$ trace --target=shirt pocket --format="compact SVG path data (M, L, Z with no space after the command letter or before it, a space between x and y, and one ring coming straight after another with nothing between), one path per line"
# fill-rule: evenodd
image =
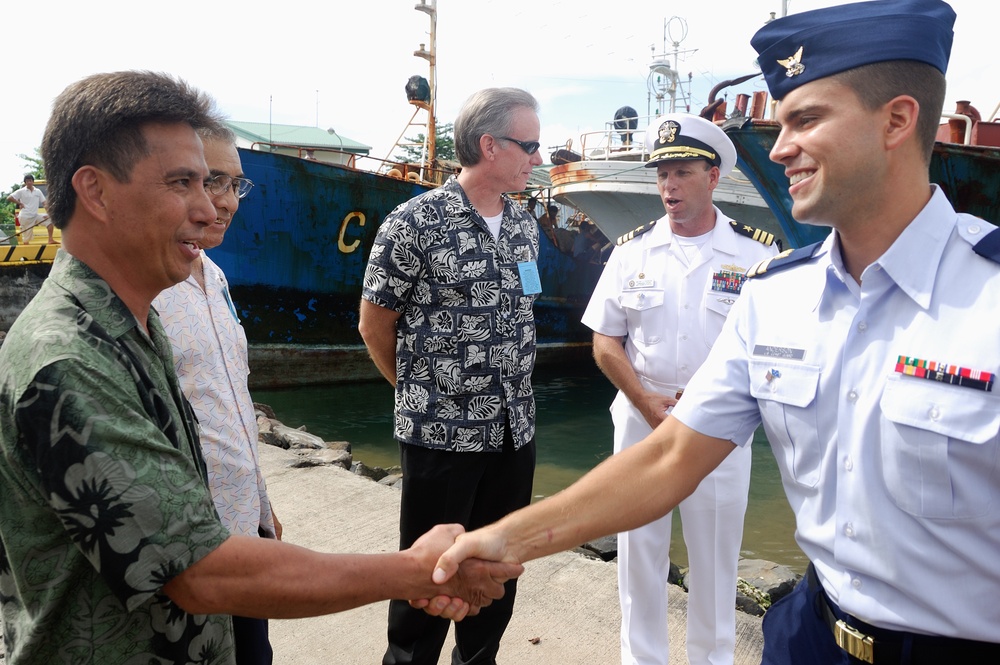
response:
M667 330L664 318L664 291L653 289L637 289L622 292L620 298L621 306L625 309L626 315L630 322L630 332L635 342L648 345L660 342ZM634 327L631 322L637 323Z
M900 509L917 517L941 519L959 519L980 517L990 512L998 497L997 459L1000 428L1000 405L994 395L960 386L902 377L890 377L879 403L883 416L881 424L881 457L886 491Z
M751 382L750 393L758 402L765 429L774 454L785 475L798 485L808 488L815 488L819 481L823 456L818 435L818 418L816 402L820 373L819 366L801 364L777 363L772 360L751 360L749 364Z
M739 295L710 290L705 294L704 305L702 309L704 337L705 345L710 349L719 335L733 305Z

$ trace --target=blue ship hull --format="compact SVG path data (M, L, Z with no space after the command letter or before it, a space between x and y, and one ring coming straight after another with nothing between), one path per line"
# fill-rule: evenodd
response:
M209 253L227 275L235 303L251 345L362 345L357 325L364 270L379 222L397 205L427 190L426 186L369 172L266 152L240 149L243 170L256 185L251 195L244 199L222 246ZM601 272L601 266L575 261L561 252L541 233L539 267L543 291L534 308L539 343L589 342L591 333L579 321Z
M791 247L795 248L822 240L829 234L829 228L799 224L791 216L792 200L788 193L789 182L784 173L784 167L770 160L769 154L778 136L779 128L775 122L740 118L726 122L723 128L736 145L740 170L751 180L776 217ZM957 211L975 215L1000 226L1000 148L994 147L937 142L935 146L930 168L930 180L941 187Z

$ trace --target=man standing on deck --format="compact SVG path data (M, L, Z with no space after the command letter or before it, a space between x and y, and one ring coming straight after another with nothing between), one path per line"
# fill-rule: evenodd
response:
M153 302L169 338L182 391L192 405L199 424L199 436L207 470L209 487L218 513L230 533L281 539L281 526L272 508L258 461L258 429L254 407L247 383L249 372L247 340L231 298L226 277L204 251L220 246L242 199L249 193L254 183L245 178L232 131L223 126L199 131L210 176L206 188L216 212L216 220L205 229L189 278L161 292ZM237 665L269 665L273 659L266 619L233 616L233 629Z
M282 618L322 615L385 599L439 594L429 578L435 559L462 529L455 524L438 527L406 552L372 555L327 555L269 539L230 533L221 522L210 494L194 418L176 379L169 342L151 302L160 291L188 278L206 227L218 217L204 186L211 181L197 130L217 126L210 98L163 74L135 71L93 75L72 84L57 97L41 144L48 177L49 211L64 237L47 280L10 329L0 351L0 601L7 661L12 665L43 663L196 663L228 665L235 663L230 615ZM467 570L466 581L443 593L483 606L503 593L502 581L519 573L519 567L495 569L480 566ZM470 610L468 603L438 597L429 609L460 617Z
M400 524L402 549L437 523L458 522L469 528L485 525L530 502L535 456L535 406L531 382L535 356L534 299L541 289L537 265L539 228L533 217L504 193L523 191L534 166L540 165L537 102L529 93L512 87L478 91L465 103L454 124L455 148L463 170L444 185L397 207L380 226L365 275L359 328L377 368L395 388L394 436L400 443L403 482ZM417 611L404 602L390 603L385 665L408 663L436 665L450 622ZM511 580L504 599L457 625L452 664L494 664L501 638L512 614L516 585Z
M20 188L8 196L8 200L16 204L19 209L18 220L22 231L20 240L26 244L32 241L35 226L41 224L46 227L48 234L48 244L54 244L54 232L53 225L47 214L39 214L39 209L45 205L46 198L42 192L34 186L34 175L28 174L23 178L24 187Z
M612 409L615 454L641 441L667 417L691 377L705 359L741 289L746 269L776 254L773 235L738 224L713 205L712 192L736 164L736 149L727 135L712 122L691 114L670 114L654 119L646 132L647 167L654 168L666 215L620 238L602 274L582 321L593 330L593 349L596 363L619 390ZM751 446L740 446L679 505L690 570L687 576L688 593L687 656L691 665L733 665L735 642L735 601L738 563L750 480ZM667 598L672 511L648 525L618 534L618 574L622 616L621 651L623 665L668 665Z
M606 461L570 488L464 537L443 557L435 579L445 579L455 563L471 555L521 563L621 528L633 528L674 508L763 421L796 521L796 540L811 562L805 580L764 615L764 665L1000 663L1000 578L996 568L1000 536L1000 319L1000 228L954 209L942 190L930 182L929 168L944 99L955 12L941 0L873 0L794 14L768 23L752 39L782 127L769 156L784 168L796 221L833 228L827 239L755 267L712 350L669 417L647 439Z

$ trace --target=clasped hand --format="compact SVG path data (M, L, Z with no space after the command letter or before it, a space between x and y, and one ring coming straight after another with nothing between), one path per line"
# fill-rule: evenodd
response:
M464 528L458 524L436 525L415 542L409 551L420 559L421 570L434 570L434 581L428 581L427 596L410 600L410 605L431 615L458 621L466 617L478 614L480 609L503 597L505 582L519 576L523 571L523 566L515 562L501 562L462 557L453 565L449 564L447 575L440 568L440 558L446 550L452 551L457 540L464 532Z

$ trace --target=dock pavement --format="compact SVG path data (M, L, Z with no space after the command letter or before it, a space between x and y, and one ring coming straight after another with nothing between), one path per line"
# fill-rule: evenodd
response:
M497 660L502 665L614 665L619 662L619 610L616 563L595 560L574 552L564 552L528 563L519 583L514 615L504 637ZM374 553L396 551L400 493L337 467L291 468L297 454L269 445L260 445L260 458L271 499L284 530L284 541L320 551ZM378 665L385 649L385 632L388 601L341 613L312 619L271 620L270 631L276 665ZM736 665L759 664L763 642L760 619L737 611ZM669 601L670 665L686 665L684 637L686 618L686 593L671 586ZM439 663L448 665L454 641L451 630Z

